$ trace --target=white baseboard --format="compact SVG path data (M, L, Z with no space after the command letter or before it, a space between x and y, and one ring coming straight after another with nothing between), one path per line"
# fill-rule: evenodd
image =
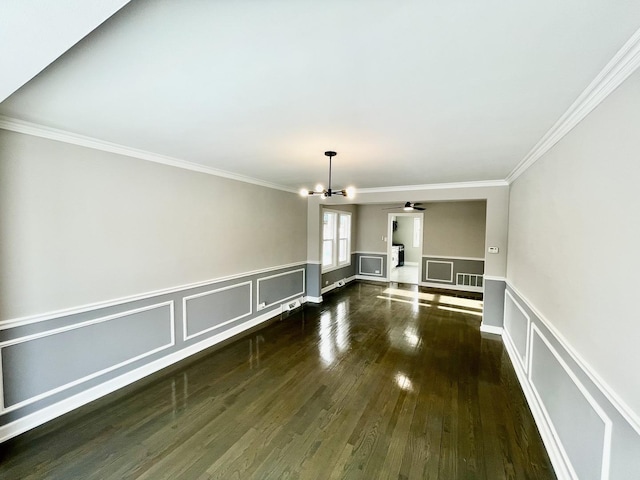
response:
M444 284L429 282L420 282L419 285L425 287L445 289L460 291L471 292L483 293L483 287L479 287L467 286L452 284Z
M321 291L321 294L323 294L333 290L333 289L338 288L338 284L339 283L335 282L333 284L323 287ZM345 285L355 280L357 276L353 275L355 276L348 277L344 279L345 283Z
M484 333L488 333L502 336L503 332L503 328L495 326L482 324L480 326L480 331Z
M66 399L32 413L0 427L0 443L45 423L141 379L186 358L243 332L281 314L281 306L228 330L149 363L70 397Z
M534 393L529 383L526 375L517 357L518 355L515 348L511 342L509 335L503 335L502 339L519 382L531 411L558 480L575 480L565 462L559 446Z
M324 294L337 288L337 285L334 281L334 283L326 286L321 289L321 294Z
M388 282L387 278L383 277L374 276L360 275L356 275L355 278L357 280L364 280L380 282L384 283L388 283Z
M303 303L309 302L310 303L322 303L323 301L323 300L322 296L317 297L309 296L305 296L304 299Z
M593 383L624 418L635 431L640 435L640 416L633 411L620 397L596 372L591 366L574 348L549 319L536 309L526 296L521 293L510 281L505 279L506 284L533 313L549 331L555 339L570 356Z

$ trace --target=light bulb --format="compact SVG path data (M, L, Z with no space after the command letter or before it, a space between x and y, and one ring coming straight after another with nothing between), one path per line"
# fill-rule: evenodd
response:
M350 186L346 188L346 197L350 199L354 198L356 194L356 190L355 187L351 186Z
M315 192L320 193L322 193L324 190L324 188L322 184L317 184L315 187Z
M299 194L303 197L307 197L309 195L309 191L305 188L301 188L303 189L300 189Z

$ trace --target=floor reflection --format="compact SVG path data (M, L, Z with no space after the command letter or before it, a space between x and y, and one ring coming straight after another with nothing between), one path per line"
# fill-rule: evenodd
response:
M320 321L320 328L319 333L320 337L319 348L319 352L325 368L331 366L335 358L331 328L331 311L326 311L321 314Z
M413 391L413 385L410 379L404 374L400 372L398 372L395 376L395 380L397 385L403 390L408 391Z
M263 335L257 335L254 337L249 339L249 363L250 369L259 368L260 366L260 344L265 342Z
M482 303L448 294L414 290L388 289L386 285L359 283L329 294L322 305L309 305L189 363L168 375L160 372L153 380L96 401L63 420L62 428L45 427L25 434L0 454L0 478L81 478L85 480L119 480L123 478L284 478L295 474L301 478L502 478L506 477L555 479L508 355L499 337L480 333L478 318L467 313L480 311ZM403 464L417 469L398 474ZM432 458L424 457L434 445ZM460 462L437 461L440 457Z
M320 315L319 342L319 351L324 367L330 367L335 361L338 353L343 353L349 350L350 346L349 323L349 299L345 299L337 303L334 309L325 311Z
M420 342L420 338L416 329L414 328L409 328L405 329L404 334L405 340L409 346L413 347L417 347L418 346Z
M482 316L483 306L483 301L453 296L440 293L430 293L389 287L381 292L387 296L378 296L378 298L385 299L397 302L411 304L415 306L430 307L437 307L438 309L462 313L466 313L478 316Z

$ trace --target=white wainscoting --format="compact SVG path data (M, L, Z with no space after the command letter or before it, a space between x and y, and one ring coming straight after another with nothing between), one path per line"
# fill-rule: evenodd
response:
M294 297L300 298L302 302L321 300L321 297L305 297L305 267L257 278L260 274L303 266L306 261L293 264L281 265L206 281L88 305L30 316L0 321L0 330L6 331L26 327L31 328L37 324L38 332L12 337L0 343L0 350L26 342L76 329L81 329L104 322L155 309L168 308L166 337L158 337L158 348L151 348L143 353L125 361L102 368L69 382L64 379L64 384L53 389L43 386L44 393L29 396L27 400L16 403L14 399L10 405L0 404L0 415L10 412L18 413L16 409L42 401L38 410L23 415L0 427L0 443L127 385L200 351L216 344L281 314L282 306L276 304ZM203 339L195 343L184 345L189 320L187 308L189 300L230 290L241 286L250 284L249 315L232 313L235 318L225 320L226 330L215 332L221 325L189 335L187 339L202 335ZM302 275L300 292L296 282L287 282L287 293L295 288L296 292L269 304L274 306L257 317L255 313L254 303L257 298L254 294L253 281L259 287L264 281L292 274ZM182 324L184 334L176 339L177 330L175 321L174 304L175 298L161 298L164 301L138 307L132 304L127 310L127 303L149 300L161 295L173 295L181 299L184 313ZM107 308L112 309L120 304L125 311L106 314L94 319L83 320L60 327L58 320L74 315L92 312ZM97 382L100 376L134 363L142 364L113 377ZM66 397L47 403L47 398L78 385L88 382L81 390L77 388ZM4 388L3 367L0 354L0 402L3 402L9 390ZM243 278L238 283L215 289L216 283ZM167 349L170 350L143 364L140 360ZM205 292L192 293L193 289L213 285L212 289ZM47 329L48 322L56 319L56 326ZM233 321L242 321L232 325L228 325ZM278 292L279 288L274 286L274 291Z
M252 307L253 303L253 289L251 281L247 281L188 296L183 297L183 340L186 341L193 338L207 333L220 328L231 323L251 315L253 311ZM228 319L220 323L199 331L190 335L188 333L188 302L194 299L217 294L233 289L242 287L247 285L249 286L249 294L247 298L247 312L230 319Z
M0 414L7 413L68 389L104 374L122 367L171 347L175 345L175 325L174 304L173 300L129 310L63 327L53 329L3 342L0 345L0 361L2 357L2 349L12 346L46 337L63 333L122 318L155 309L169 307L170 314L169 319L169 328L170 342L131 358L59 386L9 406L5 406L4 396L5 384L4 372L0 363ZM83 361L79 357L78 361Z
M257 290L256 297L259 302L261 298L260 293L260 286L261 282L286 275L290 275L298 272L302 272L302 280L301 291L292 294L272 301L268 304L266 304L264 308L279 304L287 300L291 299L295 297L302 297L304 294L306 289L305 280L305 269L301 268L302 269L298 269L259 278L257 281Z
M0 427L0 443L45 423L117 390L171 365L243 332L281 314L281 308L276 308L213 336L205 338L201 341L139 367L54 404L48 406Z
M148 292L90 304L22 317L4 320L0 320L0 330L2 330L72 315L123 304L155 297L162 295L184 291L208 285L213 285L226 281L294 267L316 262L304 261L264 268L225 276L203 281Z
M611 449L611 436L612 422L537 326L532 323L531 332L530 361L528 379L532 391L572 478L584 480L608 480ZM543 355L544 348L558 364L551 368L535 367L541 362L537 359ZM553 379L554 374L556 378L546 395L543 393L542 386L549 376ZM568 405L560 405L559 398ZM569 416L566 410L567 406L571 408ZM597 417L595 426L593 417Z
M439 282L453 282L453 273L454 267L453 269L454 262L449 261L431 260L426 260L426 274L425 276L426 280L434 281ZM449 278L447 279L443 278L431 277L429 268L430 264L445 264L449 266Z
M531 321L529 316L522 307L513 297L510 292L506 289L504 304L504 335L507 336L517 353L517 359L520 363L520 365L526 373L528 370L528 363L530 343L530 333Z
M363 255L359 257L358 275L374 276L383 277L383 257ZM380 265L379 270L380 273L363 272L362 267L362 260L363 258L371 259L379 261Z
M633 417L633 412L626 406L610 399L618 396L599 381L593 381L596 375L543 316L508 282L508 288L505 293L505 311L503 340L559 480L614 480L618 478L640 478L640 471L632 472L626 464L640 465L631 451L624 452L628 458L617 457L616 472L627 471L629 476L611 476L612 466L612 447L617 425L619 431L634 432L639 436L632 440L633 445L640 445L640 427ZM619 422L627 425L615 424L613 417Z

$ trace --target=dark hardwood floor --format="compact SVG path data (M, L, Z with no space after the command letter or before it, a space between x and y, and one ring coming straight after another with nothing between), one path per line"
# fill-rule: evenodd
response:
M309 307L166 375L157 374L155 380L108 397L0 446L0 479L272 479L289 478L314 479L554 479L555 475L509 360L498 337L479 333L478 302L440 293L411 298L412 291L358 282L326 296L323 305Z

